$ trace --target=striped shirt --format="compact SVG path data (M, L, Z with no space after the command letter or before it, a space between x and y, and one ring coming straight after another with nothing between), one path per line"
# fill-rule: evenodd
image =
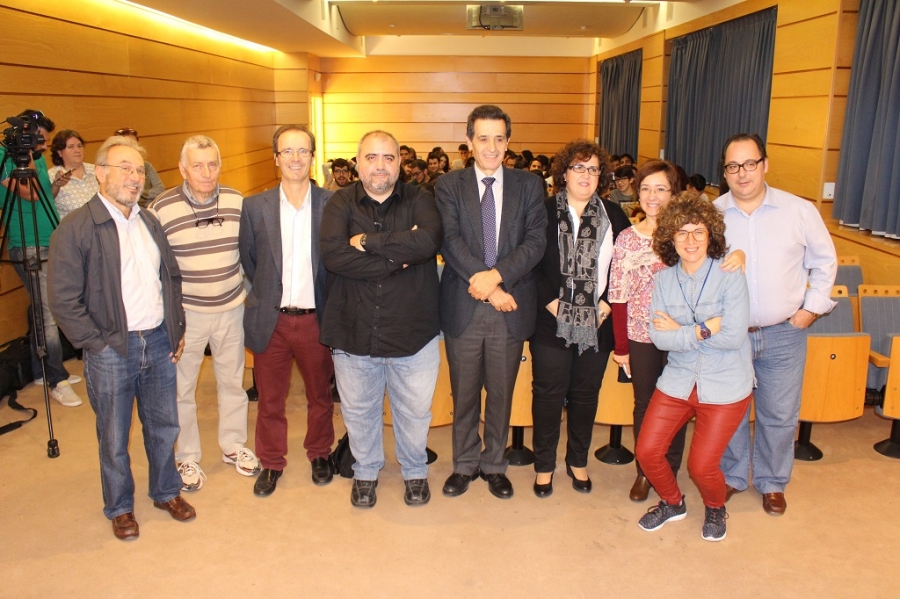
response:
M182 274L183 305L186 310L208 313L218 313L233 309L243 302L246 294L239 260L238 237L243 197L241 193L231 188L219 186L216 197L205 204L196 203L192 198L186 182L180 186L164 191L151 205L150 210L157 215L173 250ZM210 223L198 228L197 223L217 216L224 219L220 226Z

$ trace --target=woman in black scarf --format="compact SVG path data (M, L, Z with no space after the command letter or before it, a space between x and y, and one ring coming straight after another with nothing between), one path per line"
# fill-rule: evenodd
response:
M535 334L529 340L533 363L533 414L536 481L533 490L539 498L552 494L552 478L555 467L563 404L568 407L566 469L575 490L588 493L592 486L586 468L599 391L610 354L614 346L610 306L606 301L607 285L615 238L631 224L620 208L599 196L598 189L605 189L609 182L608 154L597 145L585 140L576 140L566 145L555 157L551 173L559 192L545 202L548 215L547 246L541 262L536 268L539 307Z

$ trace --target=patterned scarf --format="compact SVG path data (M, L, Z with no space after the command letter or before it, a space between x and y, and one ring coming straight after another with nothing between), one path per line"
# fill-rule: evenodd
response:
M567 201L567 193L564 188L557 195L558 240L560 260L560 270L563 280L559 293L559 307L557 317L557 336L565 340L567 348L576 342L580 355L588 348L597 349L598 309L599 297L596 283L597 267L600 245L610 226L609 218L596 192L590 199L582 215L576 240Z

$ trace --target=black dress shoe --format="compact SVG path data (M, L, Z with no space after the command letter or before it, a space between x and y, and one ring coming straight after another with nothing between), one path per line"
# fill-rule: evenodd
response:
M312 474L312 482L318 486L329 484L333 479L333 472L332 463L328 459L319 457L321 458L316 458L311 462Z
M277 481L281 476L284 471L264 468L259 475L254 486L254 494L263 497L271 495L275 490Z
M351 504L356 507L367 508L373 508L377 500L375 489L377 486L377 480L373 481L369 481L359 480L354 478L351 493Z
M537 497L542 498L549 497L553 492L553 485L552 487L553 476L551 472L551 478L549 482L545 484L539 484L536 479L533 488L534 492Z
M406 489L404 496L404 502L409 506L413 506L424 505L428 503L431 497L430 490L427 479L411 479L404 481Z
M490 492L496 497L503 499L510 499L513 495L513 488L509 480L506 475L502 473L486 474L483 471L480 475L482 479L487 480Z
M592 482L589 478L585 481L576 478L570 466L567 463L566 468L567 473L572 479L572 485L575 490L582 493L590 493L592 489Z
M455 472L448 478L443 487L442 491L445 496L454 497L461 495L467 491L470 481L479 476L480 472L476 467L475 472L470 475Z

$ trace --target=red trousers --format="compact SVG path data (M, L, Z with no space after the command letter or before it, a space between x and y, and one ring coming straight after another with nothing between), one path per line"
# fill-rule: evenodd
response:
M319 343L319 327L315 314L295 316L280 314L274 331L265 351L254 355L255 382L259 394L255 441L256 453L263 468L283 470L287 463L286 457L288 450L287 433L286 401L292 374L292 360L296 362L304 381L307 404L307 432L304 443L308 459L327 458L334 440L333 413L333 400L330 387L330 380L333 374L333 365L329 349Z
M688 472L699 490L704 503L707 507L718 508L725 505L725 479L720 467L720 460L728 444L748 408L752 394L737 402L729 404L700 404L695 386L687 400L671 397L658 389L654 392L644 419L636 450L636 456L645 475L663 500L672 505L681 503L682 495L675 476L666 459L666 453L675 435L692 417L697 416L688 459Z

